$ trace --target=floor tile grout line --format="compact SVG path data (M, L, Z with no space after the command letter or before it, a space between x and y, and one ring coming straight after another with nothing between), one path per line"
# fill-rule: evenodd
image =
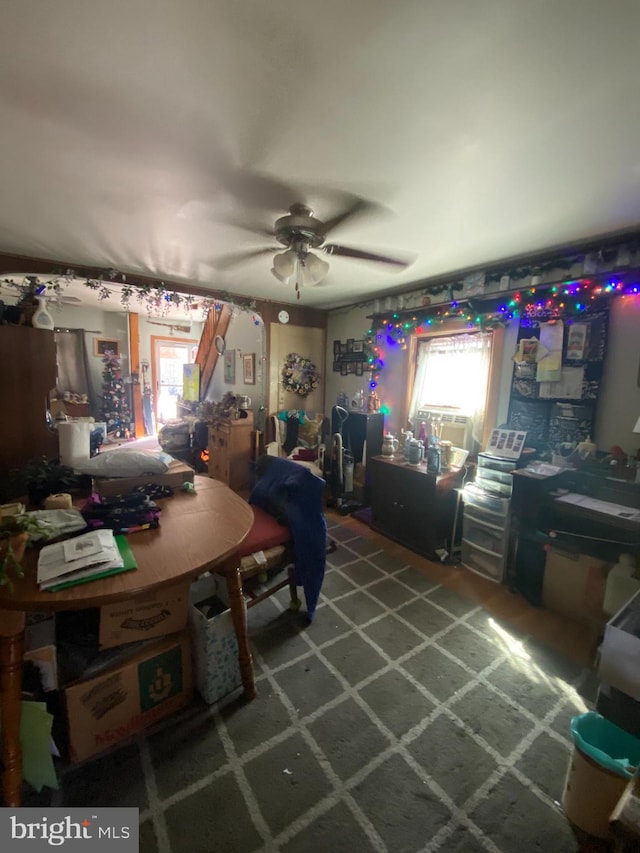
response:
M344 701L345 694L353 700L369 718L371 722L383 736L389 740L390 744L370 762L357 773L344 782L345 790L351 789L369 776L377 767L382 765L389 757L401 751L404 758L416 773L430 788L439 799L450 802L451 806L447 805L450 811L460 811L457 806L440 787L413 758L406 748L433 720L423 721L424 725L419 724L410 731L420 728L420 732L405 742L408 732L400 740L394 733L389 730L360 695L356 685L350 685L341 673L322 655L322 651L316 646L316 654L334 676L344 683L344 689L339 701ZM475 836L476 831L482 835L482 831L471 821L465 813L459 812L458 816L459 820L469 827ZM444 703L439 703L436 697L431 696L430 700L434 706L434 712L441 713ZM494 662L496 667L502 662L502 657ZM474 685L470 681L468 690ZM458 690L454 696L460 696ZM432 786L436 785L437 791Z
M460 624L464 624L468 628L481 636L483 636L481 631L474 626L466 623L464 621L472 615L469 613L461 617L454 617L454 620L451 625L446 627L440 634L444 635L454 627ZM260 680L265 680L273 684L273 674L276 674L284 669L292 663L289 661L271 670L268 664L263 664L265 668L265 673L260 673ZM327 648L331 645L333 645L333 642L329 644L325 643L324 644L316 645L314 641L311 641L310 646L309 646L312 653L322 657L323 661L325 665L330 664L321 654L321 648ZM351 630L344 632L342 636L347 636L353 630L357 630L363 640L369 644L375 646L370 637L362 634L361 628L362 626L353 625L353 627ZM376 622L383 618L390 613L396 615L395 611L389 608L385 608L386 612L380 615L380 616L368 621L365 625L369 625ZM371 676L371 680L379 676L381 671L385 671L390 669L395 668L396 664L392 659L392 664L388 666L383 668L383 670L379 670ZM418 592L410 587L408 587L415 596L414 600L424 597L425 593ZM311 719L311 717L301 719L303 723L299 730L302 731L308 724ZM541 726L540 731L546 730L554 736L561 737L558 733L553 730L548 730ZM345 690L339 697L336 697L336 703L343 701L344 701L345 697ZM425 642L425 647L431 642L433 642L434 638L437 634L431 637L427 637L424 642ZM285 739L290 736L290 732L292 728L292 725L285 730ZM418 630L410 623L406 623L410 629L415 632ZM455 655L448 655L451 659L458 663L460 662L458 658L455 657ZM473 612L484 609L480 606L474 608ZM453 615L450 612L445 610L442 607L441 609L449 616ZM331 709L327 703L327 706L323 706L325 712ZM385 577L393 577L392 573L386 573ZM441 651L443 650L437 645L437 641L433 644ZM567 698L564 699L564 705L570 700ZM339 609L333 608L335 612L340 613ZM358 689L359 689L363 686L359 682ZM506 772L507 772L513 768L507 767ZM330 601L328 599L326 604L330 605ZM483 674L487 668L486 667L482 670ZM278 691L280 690L279 686L276 681ZM165 808L168 801L165 801L164 805ZM455 595L459 595L453 591L451 592ZM355 689L349 685L350 690ZM216 774L210 774L213 775L220 775L217 771ZM558 704L563 704L562 699ZM527 779L527 777L523 775L523 779ZM539 731L536 735L536 737L539 736ZM325 755L325 760L329 761L328 760ZM331 804L327 808L331 808ZM301 830L297 830L296 834ZM381 603L377 598L378 603ZM531 780L528 780L531 785ZM491 684L492 688L495 686ZM287 695L283 693L284 697ZM306 655L302 655L301 658ZM245 756L242 757L244 760ZM374 596L369 596L374 598ZM384 578L379 579L383 580ZM428 592L432 592L431 590ZM419 634L416 635L420 636Z
M164 810L159 797L156 778L147 737L142 733L137 741L146 789L149 808L155 835L158 853L172 853L172 848L168 832Z
M316 654L329 669L335 677L344 682L346 686L339 700L344 701L345 694L353 700L369 718L371 722L383 736L389 740L390 744L370 762L344 782L345 790L350 790L370 775L390 757L401 752L404 759L414 771L440 800L445 803L450 812L469 828L474 836L480 838L485 838L483 831L472 822L467 814L461 811L455 803L415 760L406 748L416 736L404 743L407 733L400 739L385 726L359 693L355 685L351 686L344 677L322 654L321 650L317 647ZM443 704L436 701L434 705L434 711L440 712ZM419 725L423 731L431 724L432 719L423 726ZM500 852L496 847L496 853ZM411 731L419 727L414 727Z
M269 675L269 680L273 690L284 704L292 724L300 733L311 750L334 790L331 794L325 795L324 799L329 798L333 804L338 801L337 797L341 794L343 799L374 848L382 853L386 852L386 846L367 816L344 787L342 781L333 768L329 760L307 727L298 717L290 700L275 678ZM293 837L309 825L308 810L293 823L298 823L303 819L305 823L290 836ZM277 836L278 845L290 839L285 830ZM268 673L268 664L260 663L266 668Z
M277 850L277 847L273 846L273 835L256 798L250 783L244 772L244 765L237 753L233 741L227 729L223 714L218 712L215 716L218 732L232 772L240 789L241 794L245 802L255 829L263 840L265 851Z

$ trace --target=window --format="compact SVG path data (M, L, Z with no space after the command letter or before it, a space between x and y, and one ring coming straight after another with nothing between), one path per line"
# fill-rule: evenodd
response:
M492 333L476 333L451 335L447 337L434 337L421 340L418 345L416 370L409 415L413 423L419 410L444 412L467 417L471 423L470 433L476 442L481 443L483 430L491 361Z

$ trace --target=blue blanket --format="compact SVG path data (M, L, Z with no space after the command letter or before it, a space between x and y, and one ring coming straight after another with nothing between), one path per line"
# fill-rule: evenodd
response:
M259 477L249 497L249 503L253 504L286 522L292 532L295 554L295 574L296 584L303 587L309 620L313 619L325 573L327 532L322 501L325 482L305 467L289 460L277 457L263 457L258 464Z

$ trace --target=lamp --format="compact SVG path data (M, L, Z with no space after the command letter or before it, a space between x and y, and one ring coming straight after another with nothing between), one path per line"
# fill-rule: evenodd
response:
M309 251L306 243L301 243L283 252L275 255L273 261L272 274L285 285L293 281L298 292L301 287L316 285L321 282L329 272L330 267L328 263Z

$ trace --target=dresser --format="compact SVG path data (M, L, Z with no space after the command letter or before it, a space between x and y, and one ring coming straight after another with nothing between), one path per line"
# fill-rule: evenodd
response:
M252 450L253 414L249 412L247 417L243 419L225 421L219 425L209 427L208 451L209 451L208 472L210 477L221 481L235 491L239 491L250 488L251 482L251 471L250 466Z
M439 475L428 472L424 461L418 465L409 465L402 456L379 456L369 459L367 464L371 474L371 524L372 528L416 552L432 558L441 559L452 551L458 502L458 488L464 475L464 469L458 469Z

